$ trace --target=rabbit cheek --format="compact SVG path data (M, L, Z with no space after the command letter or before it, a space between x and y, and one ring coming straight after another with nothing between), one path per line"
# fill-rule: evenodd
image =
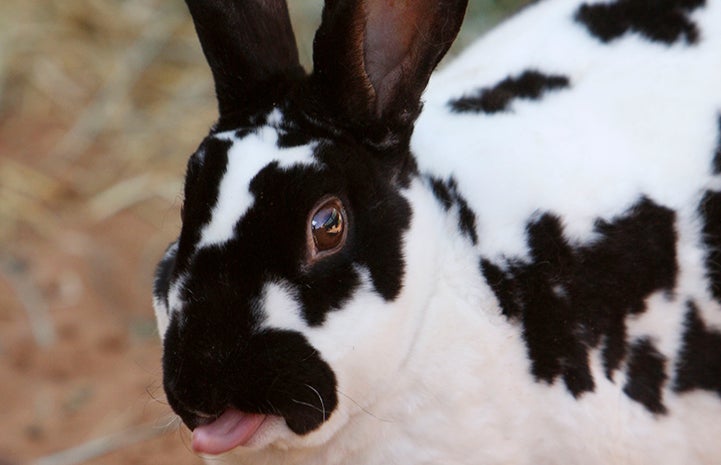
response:
M177 240L169 245L162 259L157 265L153 285L153 305L157 322L159 334L163 336L169 324L169 312L168 295L170 288L172 275L175 265L178 248Z

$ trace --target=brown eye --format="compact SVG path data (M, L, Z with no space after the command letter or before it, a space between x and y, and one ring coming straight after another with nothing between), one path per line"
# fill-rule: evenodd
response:
M345 220L343 207L339 199L333 198L324 202L314 212L310 222L310 228L314 246L316 252L330 251L340 246L345 236Z

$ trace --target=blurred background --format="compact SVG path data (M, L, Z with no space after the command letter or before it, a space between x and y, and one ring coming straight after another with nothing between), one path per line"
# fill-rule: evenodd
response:
M178 423L165 402L161 385L160 346L151 305L151 285L154 265L178 232L182 182L186 160L202 139L216 116L212 83L184 3L180 0L1 0L0 11L0 465L132 464L177 465L202 463L189 449L189 432ZM471 0L467 21L452 54L528 0ZM293 0L289 1L302 59L309 68L312 36L320 17L320 0Z

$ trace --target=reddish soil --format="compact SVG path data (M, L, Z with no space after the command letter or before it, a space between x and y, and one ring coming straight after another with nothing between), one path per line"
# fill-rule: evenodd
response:
M14 183L7 171L14 168L28 175L20 178L20 184L47 176L52 189L45 196L34 196L28 211L10 224L6 217L0 244L0 420L0 464L50 463L187 465L202 463L188 448L189 432L180 426L164 400L160 364L161 350L151 306L151 285L154 264L178 229L178 206L153 197L117 210L106 218L91 214L92 199L83 194L81 187L64 180L43 157L15 149L7 132L23 129L6 125L0 132L0 184ZM104 437L117 447L89 458L81 455L93 441ZM69 462L36 462L35 460L84 445L84 449L71 449ZM7 194L0 201L7 206L18 199ZM52 331L49 337L33 333L46 326ZM72 170L81 170L88 160L80 159ZM31 133L20 139L15 131L12 140L33 140ZM42 138L33 142L43 149ZM179 172L184 161L178 160Z
M179 424L164 400L160 362L161 348L150 303L153 267L179 228L179 209L185 161L216 116L211 81L183 2L156 0L112 2L103 0L2 0L0 10L0 465L145 464L199 465L202 461L188 449L189 432Z

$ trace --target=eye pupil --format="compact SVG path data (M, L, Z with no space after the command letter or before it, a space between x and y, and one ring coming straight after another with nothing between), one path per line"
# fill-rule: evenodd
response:
M324 251L332 249L338 246L341 242L343 238L344 227L345 227L341 204L337 199L333 199L320 207L313 216L311 220L311 230L314 243L318 251Z
M313 221L313 230L323 228L327 234L336 234L340 232L342 223L339 211L333 207L329 209L324 209L317 214Z

